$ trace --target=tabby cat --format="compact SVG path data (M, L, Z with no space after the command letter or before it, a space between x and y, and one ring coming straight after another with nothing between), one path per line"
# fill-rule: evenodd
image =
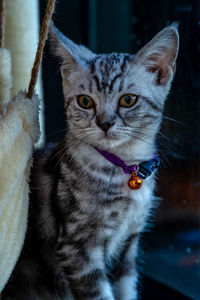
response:
M156 150L155 138L160 126L165 100L169 91L174 74L179 42L177 25L173 23L159 33L135 55L122 53L96 54L83 46L77 45L64 36L52 24L50 34L53 52L62 59L61 71L68 129L63 142L55 147L48 147L36 163L32 173L30 211L27 235L23 251L14 271L2 295L2 299L33 300L67 299L84 300L137 300L137 270L135 261L138 250L138 242L140 234L143 230L155 201L154 197L155 171L143 181L142 187L136 190L130 189L127 182L130 177L120 166L116 166L99 152L103 150L115 155L124 161L128 166L151 160Z

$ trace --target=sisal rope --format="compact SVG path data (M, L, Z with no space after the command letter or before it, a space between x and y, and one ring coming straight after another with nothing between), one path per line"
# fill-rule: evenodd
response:
M29 85L27 96L30 100L32 98L39 70L39 68L41 63L44 47L45 43L47 39L49 27L51 19L53 13L55 8L55 4L56 0L49 0L47 6L46 12L43 20L41 29L40 34L40 38L38 46L34 63L31 74L31 79Z
M4 46L5 30L5 0L0 0L0 48L3 48Z

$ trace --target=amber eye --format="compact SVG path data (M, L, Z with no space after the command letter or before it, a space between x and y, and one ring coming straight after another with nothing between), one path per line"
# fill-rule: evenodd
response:
M133 106L137 101L138 100L138 96L133 94L127 94L123 95L120 99L119 104L120 106L128 108Z
M89 109L93 107L94 106L94 102L91 97L90 97L86 95L79 95L77 98L78 103L81 107L85 109Z

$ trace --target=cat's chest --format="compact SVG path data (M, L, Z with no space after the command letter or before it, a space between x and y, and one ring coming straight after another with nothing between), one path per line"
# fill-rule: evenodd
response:
M123 244L128 237L132 234L136 234L140 233L143 229L149 210L152 204L153 180L149 180L145 182L140 190L134 191L130 190L127 184L127 175L122 179L123 187L118 189L118 195L110 199L109 203L102 208L101 213L102 222L98 233L99 239L105 241L106 252L108 257L113 256L119 249Z
M145 220L147 214L151 205L151 201L154 182L153 177L147 178L139 190L132 190L129 188L127 183L131 175L124 174L122 168L115 167L111 167L109 162L98 160L94 162L82 160L80 166L80 172L82 176L77 176L77 172L70 172L69 175L71 179L70 187L75 199L80 209L88 214L88 218L91 219L91 223L97 222L97 231L96 233L100 243L106 240L108 244L112 240L116 240L117 245L128 233L139 232L142 230Z
M125 174L121 168L116 167L110 168L109 164L101 164L101 162L97 162L96 164L90 164L83 166L83 172L84 176L79 180L73 181L72 189L75 196L81 206L84 205L91 206L91 210L96 210L98 215L97 217L109 232L109 228L115 230L120 227L121 224L130 227L132 223L140 223L140 221L149 209L151 202L152 193L154 186L154 180L153 176L145 180L142 187L138 190L131 190L128 185L128 182L130 175Z
M151 180L147 180L139 190L131 190L127 185L127 178L121 181L122 185L123 186L116 188L114 196L108 197L111 194L105 195L105 204L102 210L102 214L104 215L103 221L106 225L110 224L110 226L115 225L125 224L130 225L140 219L149 209L151 205L151 201L153 189L154 182Z

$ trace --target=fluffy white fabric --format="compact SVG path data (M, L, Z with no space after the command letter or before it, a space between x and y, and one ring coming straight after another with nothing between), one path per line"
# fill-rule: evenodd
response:
M4 114L0 115L0 292L2 291L15 265L20 253L24 240L26 230L28 209L29 189L29 185L28 185L30 169L32 161L32 155L33 145L37 140L39 136L38 113L38 106L39 102L37 96L33 96L32 100L26 99L26 92L20 92L9 104Z

